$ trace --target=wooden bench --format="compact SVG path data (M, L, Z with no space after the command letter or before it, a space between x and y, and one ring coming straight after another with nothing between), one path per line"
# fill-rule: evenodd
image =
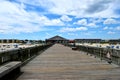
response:
M0 80L12 80L9 78L11 78L16 75L20 73L20 69L21 63L20 61L13 61L11 62L10 62L4 65L0 66Z
M77 50L77 47L72 47L72 50Z

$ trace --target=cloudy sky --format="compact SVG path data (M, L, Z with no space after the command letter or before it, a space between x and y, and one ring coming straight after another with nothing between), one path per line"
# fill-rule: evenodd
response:
M120 4L119 6L120 0L0 0L0 39L33 39L37 40L40 39L44 40L44 39L52 37L56 35L60 35L61 36L69 39L86 38L92 38L111 39L119 39L120 37Z

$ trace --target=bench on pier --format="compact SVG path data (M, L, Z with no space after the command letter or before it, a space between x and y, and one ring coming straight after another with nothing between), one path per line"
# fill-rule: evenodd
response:
M77 50L77 47L72 47L72 50Z
M0 80L13 80L11 78L15 77L16 75L20 74L20 70L21 62L19 61L13 61L8 63L7 63L1 66L0 67Z

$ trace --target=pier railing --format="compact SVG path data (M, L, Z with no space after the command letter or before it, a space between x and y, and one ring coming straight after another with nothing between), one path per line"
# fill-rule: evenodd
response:
M76 46L78 50L80 50L86 52L86 53L91 55L92 56L93 54L94 57L98 57L102 60L108 60L107 57L107 53L109 52L110 53L112 62L118 65L120 65L120 50L116 49L107 48L95 47L86 46L78 45L80 46Z
M12 61L20 61L24 62L28 59L32 58L33 56L38 55L38 52L42 51L51 46L52 45L40 45L42 46L37 46L26 48L22 48L14 50L7 51L1 52L0 53L0 65L7 62Z

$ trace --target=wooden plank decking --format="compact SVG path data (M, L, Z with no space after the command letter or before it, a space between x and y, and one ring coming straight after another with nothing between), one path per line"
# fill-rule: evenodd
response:
M105 61L101 61L100 59L96 58L92 57L94 56L86 55L85 53L78 51L74 51L70 49L72 48L66 47L64 46L59 44L55 44L44 52L31 61L26 65L23 68L22 66L22 70L24 73L16 80L120 80L120 69L117 65L111 64L109 64Z

